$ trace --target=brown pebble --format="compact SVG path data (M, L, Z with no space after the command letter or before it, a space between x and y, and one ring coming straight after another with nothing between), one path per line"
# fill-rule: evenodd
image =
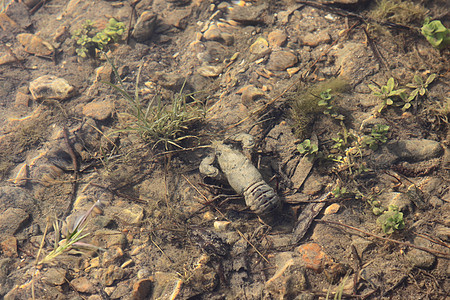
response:
M268 36L268 41L271 47L274 48L275 48L283 46L287 39L287 35L281 30L275 30L271 32L270 32Z
M302 40L303 44L314 47L320 44L328 43L331 41L331 37L327 31L321 31L319 32L307 34L306 35L302 37Z
M23 34L18 34L17 37L18 41L23 45L26 52L36 55L41 56L51 56L54 52L54 48L51 44L39 37L33 34L25 33L21 33Z
M96 291L94 286L92 282L91 282L85 277L74 278L70 283L71 287L75 290L82 293L95 293Z
M133 285L132 298L133 299L138 300L142 300L149 299L149 296L152 289L152 280L150 279L143 279L138 281Z
M101 120L99 121L105 120L111 116L113 110L113 106L112 102L108 101L95 101L97 102L93 102L86 104L83 108L83 115L90 117L96 120Z
M278 51L271 53L269 60L266 66L268 70L277 71L283 71L290 67L294 66L298 61L298 59L296 55L291 52L287 51Z
M219 29L217 25L213 24L204 32L204 38L207 40L219 40L222 38L221 34L221 30Z
M2 251L4 256L9 257L18 257L17 246L17 239L13 236L6 236L8 237L3 237L3 238L0 244L0 248Z

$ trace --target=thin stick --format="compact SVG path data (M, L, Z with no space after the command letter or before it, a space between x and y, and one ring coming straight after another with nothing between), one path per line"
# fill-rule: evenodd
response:
M447 248L450 248L450 246L448 244L438 240L436 240L431 237L427 234L422 234L415 232L414 232L417 236L421 237L430 241L436 244L438 244Z
M73 176L72 191L69 204L67 209L64 215L62 216L66 217L69 215L73 207L73 204L76 198L76 194L78 183L78 171L79 167L76 154L75 153L69 140L67 127L66 129L65 125L63 128L63 136L66 144L67 150L72 160L73 168Z
M403 242L396 240L388 238L385 238L375 234L359 229L355 227L338 222L322 220L314 220L317 222L321 223L337 225L345 227L362 233L382 240L398 244L405 246L414 248L433 254L441 257L446 259L450 259L450 254L435 250L415 245L407 242Z

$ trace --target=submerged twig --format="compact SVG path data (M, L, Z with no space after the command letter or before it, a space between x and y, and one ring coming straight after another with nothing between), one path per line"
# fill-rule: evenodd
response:
M65 125L63 128L63 134L64 140L66 144L67 150L72 160L73 168L73 175L72 190L71 195L69 200L69 204L67 209L63 216L63 218L68 216L72 210L74 202L76 198L76 194L78 185L78 173L79 167L76 154L69 140L67 127L66 129Z
M393 239L387 238L368 232L349 225L348 225L338 222L322 220L315 220L316 222L335 225L342 226L362 233L385 241L391 242L405 246L414 248L433 254L441 257L446 259L450 259L450 253L447 253L432 249L415 245L407 242L404 242Z

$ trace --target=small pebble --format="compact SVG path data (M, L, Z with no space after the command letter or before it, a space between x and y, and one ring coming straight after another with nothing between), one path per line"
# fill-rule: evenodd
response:
M269 60L267 64L267 69L273 71L283 71L287 69L288 68L292 67L298 62L298 58L297 57L294 53L287 51L277 51L270 54Z

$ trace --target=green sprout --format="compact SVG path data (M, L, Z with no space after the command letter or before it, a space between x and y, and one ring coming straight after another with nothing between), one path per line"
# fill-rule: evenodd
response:
M390 127L388 125L380 124L376 124L372 129L370 135L367 135L362 138L362 144L366 146L375 151L379 148L380 145L386 143L388 138L386 136L388 132Z
M337 186L331 191L332 194L335 198L339 198L343 197L347 194L348 194L347 188L338 186Z
M118 42L125 31L125 27L124 23L118 21L113 18L110 18L107 27L102 31L94 33L95 27L91 20L86 20L82 27L74 32L73 38L78 46L76 52L79 56L85 58L89 55L94 55L96 49L103 51L106 49L107 45Z
M392 234L394 231L404 229L405 225L403 217L403 213L399 211L397 206L393 205L388 206L388 211L383 212L383 214L378 217L377 222L377 223L381 225L383 232L387 234Z
M331 103L333 97L330 92L331 92L331 89L327 89L323 91L319 94L320 99L318 103L318 106L323 107L325 107L323 113L329 115L334 118L342 121L344 120L344 116L336 113L332 104Z
M440 50L444 49L450 45L450 30L445 27L439 20L435 20L430 22L430 18L427 18L424 23L421 29L421 32L432 46Z
M308 139L305 140L297 146L297 149L300 154L310 156L316 156L318 153L318 145L311 143L312 142Z
M88 236L90 233L83 233L87 225L87 220L88 218L95 208L101 206L100 201L95 202L91 208L78 218L71 228L68 228L67 236L63 239L61 239L61 231L59 226L59 222L56 221L53 226L55 231L55 242L54 249L41 260L38 263L38 265L48 263L54 259L61 254L71 249L76 247L93 248L100 249L93 245L81 242L81 240Z
M434 73L429 76L428 77L424 82L421 76L417 75L415 75L413 79L413 83L412 83L405 85L409 88L413 89L413 90L405 101L405 103L402 109L402 110L406 110L410 108L411 106L411 102L417 100L418 96L422 97L425 96L428 91L428 87L434 80L437 76L438 75Z
M380 113L387 107L393 105L398 98L402 99L406 99L405 89L401 89L395 90L396 86L394 79L392 77L388 80L387 84L380 87L370 84L368 86L372 91L374 95L381 99L382 101L378 108L378 112Z

